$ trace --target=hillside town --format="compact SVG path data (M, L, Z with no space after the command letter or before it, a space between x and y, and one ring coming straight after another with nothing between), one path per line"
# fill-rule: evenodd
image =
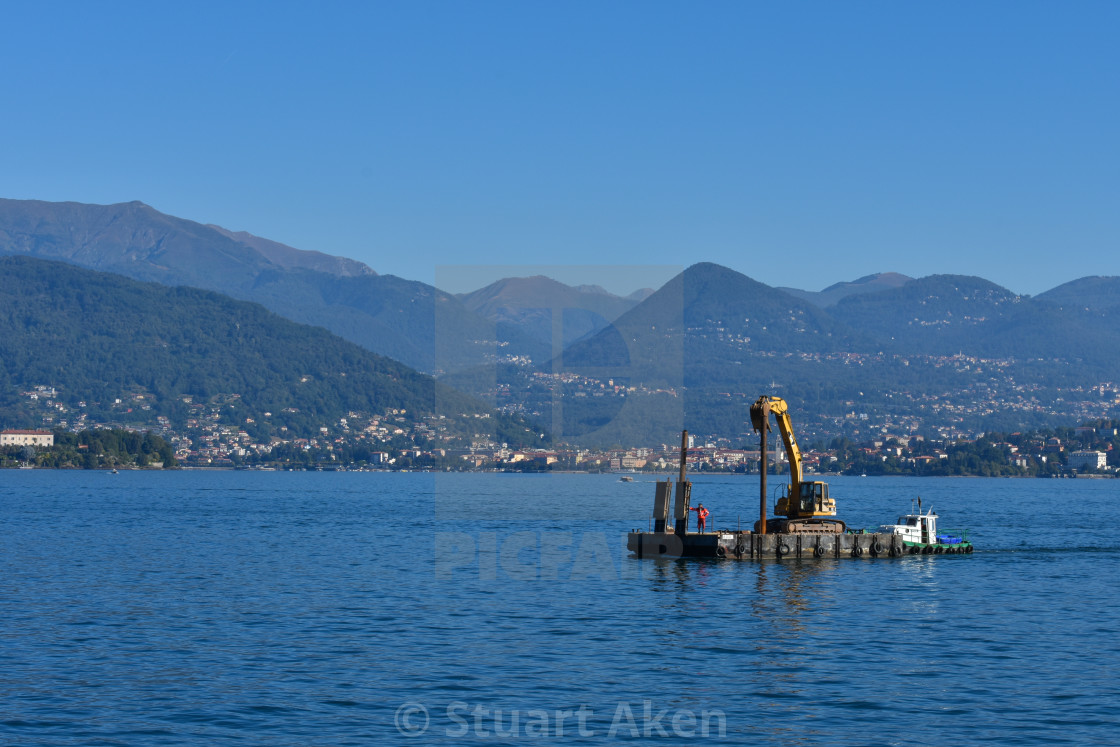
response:
M558 443L531 449L512 447L494 437L489 412L415 416L397 408L376 414L353 412L335 422L322 424L314 437L290 435L283 426L267 438L251 435L257 425L251 417L241 424L229 423L231 410L236 412L237 395L218 396L204 403L183 398L189 414L183 427L174 427L167 417L157 415L152 426L115 422L93 422L81 403L74 409L60 402L55 388L42 385L22 394L37 407L42 423L38 429L7 428L0 435L0 449L25 456L27 465L34 462L34 451L52 448L55 434L114 428L159 436L171 446L176 466L195 468L258 468L521 471L672 472L679 462L680 448L672 433L659 443L603 449L582 448ZM995 434L945 431L919 435L861 418L866 438L843 436L802 438L804 467L808 473L1041 475L1114 474L1120 464L1120 431L1110 419L1061 429ZM687 457L690 471L751 473L759 470L758 440L745 434L739 442L700 435L690 436ZM123 416L152 406L143 394L132 394L113 403ZM771 470L783 471L787 453L772 443L767 458Z
M841 434L855 438L888 433L927 433L943 440L963 439L976 432L976 424L990 418L1022 422L1052 420L1080 422L1114 417L1120 414L1120 383L1104 380L1087 385L1022 383L1006 372L1017 362L1006 358L982 357L960 353L948 356L844 353L801 353L789 356L808 364L835 364L854 369L896 367L915 370L948 371L957 377L958 390L933 394L894 387L884 393L883 402L871 403L860 396L836 402L830 413L798 413L807 433L821 437ZM485 393L503 411L537 418L545 413L554 397L603 400L650 397L681 398L683 387L657 386L615 378L589 376L570 372L548 373L530 370L527 364L521 364L530 385L520 387L524 390L535 389L538 396L516 400L510 396L517 383L501 382ZM713 391L712 398L730 404L744 405L758 397L758 393L735 391ZM774 355L755 351L754 355Z

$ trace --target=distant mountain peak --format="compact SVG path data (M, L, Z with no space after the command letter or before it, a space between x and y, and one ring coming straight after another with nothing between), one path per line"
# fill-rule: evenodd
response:
M911 277L895 272L887 272L867 275L853 281L836 282L819 292L814 292L784 287L779 289L794 296L810 302L822 308L826 308L834 305L846 297L859 294L876 292L900 287L912 281Z
M614 295L600 286L595 284L583 284L572 287L577 291L585 293L590 293L604 295Z
M1066 307L1090 309L1101 311L1120 307L1120 276L1090 276L1064 283L1035 297L1040 300Z
M599 331L637 304L638 300L619 297L596 285L570 286L543 275L504 278L473 292L457 296L466 308L497 324L518 326L543 344L553 345L555 314L559 310L563 345Z
M898 273L890 272L867 275L853 281L835 283L821 291L822 294L840 290L859 292L858 287L874 286L876 290L885 287L898 287L909 282L914 278Z
M655 293L657 289L649 288L648 287L639 289L628 295L626 298L639 303Z
M359 261L315 251L302 250L243 231L234 231L212 224L205 224L210 228L233 240L258 252L271 262L287 269L308 269L342 277L353 277L377 274L373 269Z

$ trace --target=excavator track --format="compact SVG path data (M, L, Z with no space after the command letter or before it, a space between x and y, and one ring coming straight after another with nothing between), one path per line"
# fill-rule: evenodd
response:
M766 528L766 534L844 534L847 529L845 522L839 519L819 518L790 519L785 518L767 519ZM756 523L755 532L761 529Z

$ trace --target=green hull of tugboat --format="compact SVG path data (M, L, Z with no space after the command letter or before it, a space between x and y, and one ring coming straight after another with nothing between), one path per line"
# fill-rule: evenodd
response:
M908 554L971 554L973 551L973 545L967 540L961 538L954 542L920 543L922 542L903 542L904 552Z

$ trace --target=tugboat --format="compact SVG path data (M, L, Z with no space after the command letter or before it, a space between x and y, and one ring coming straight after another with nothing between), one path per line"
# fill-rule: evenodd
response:
M973 552L973 546L964 530L948 530L938 533L936 523L939 516L930 509L923 514L921 508L921 499L918 498L918 512L899 516L897 525L881 525L879 531L901 538L905 554L969 554Z

